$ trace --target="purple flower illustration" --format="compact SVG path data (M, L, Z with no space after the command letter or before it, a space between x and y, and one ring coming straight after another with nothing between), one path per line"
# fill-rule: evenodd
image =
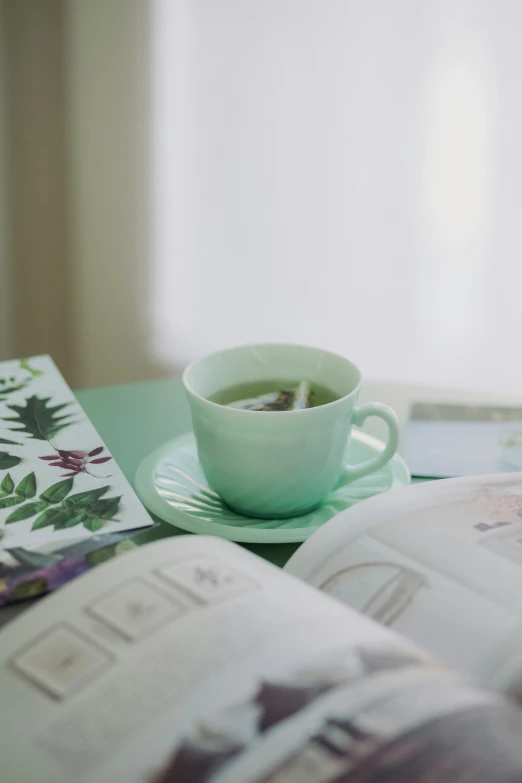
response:
M40 459L48 462L51 467L58 467L68 472L61 474L64 477L73 477L80 473L86 473L97 478L108 478L108 476L99 477L87 470L89 465L99 465L107 462L113 458L109 456L98 457L104 451L104 447L101 446L89 452L78 450L57 450L57 454L50 456L42 456Z

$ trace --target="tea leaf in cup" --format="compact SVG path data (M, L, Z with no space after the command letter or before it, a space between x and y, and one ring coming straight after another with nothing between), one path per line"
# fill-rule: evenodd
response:
M249 410L263 410L264 406L276 402L280 393L278 392L271 393L248 399L236 401L237 402L228 403L228 407Z

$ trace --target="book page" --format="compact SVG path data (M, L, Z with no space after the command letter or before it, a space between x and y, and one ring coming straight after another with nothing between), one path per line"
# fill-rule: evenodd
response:
M276 783L382 780L381 769L414 750L407 737L415 732L417 748L434 749L459 733L469 754L476 723L489 760L484 769L522 774L522 756L510 752L510 735L505 735L500 749L487 726L509 720L513 731L522 731L521 717L494 694L479 691L405 641L236 546L217 539L189 536L154 543L102 566L49 597L5 628L0 637L0 750L3 783L37 780L41 783L99 782L186 783L269 781ZM470 770L474 763L461 757L455 770ZM407 763L418 766L417 749ZM392 751L405 742L402 755Z
M343 513L327 524L297 551L287 566L287 570L424 647L450 665L499 689L522 691L522 474L508 474L433 482L393 491L365 502Z

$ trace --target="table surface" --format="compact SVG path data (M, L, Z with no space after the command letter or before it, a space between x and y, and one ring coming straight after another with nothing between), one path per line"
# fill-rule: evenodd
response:
M189 410L180 379L166 379L76 392L77 398L101 436L127 478L132 485L138 467L144 457L168 440L191 430L191 423ZM496 405L520 405L520 399L467 391L376 381L367 381L361 391L361 402L377 400L392 406L398 414L403 429L408 417L409 409L412 401L488 403ZM277 565L282 566L297 548L298 544L266 545L244 545L253 552ZM158 526L139 535L136 540L139 544L184 532L167 523L161 522ZM378 437L384 437L383 424L374 418L365 425L365 431Z

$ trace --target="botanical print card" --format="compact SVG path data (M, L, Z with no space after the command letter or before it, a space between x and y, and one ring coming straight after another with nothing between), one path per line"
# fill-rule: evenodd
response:
M153 522L119 469L50 357L40 356L28 360L0 362L0 605L7 586L5 578L19 576L31 569L38 570L61 564L72 556L85 556L87 552L119 540L125 532L150 526Z
M505 472L522 471L522 408L495 407L491 406L415 403L412 407L406 433L405 458L413 476L444 478Z

